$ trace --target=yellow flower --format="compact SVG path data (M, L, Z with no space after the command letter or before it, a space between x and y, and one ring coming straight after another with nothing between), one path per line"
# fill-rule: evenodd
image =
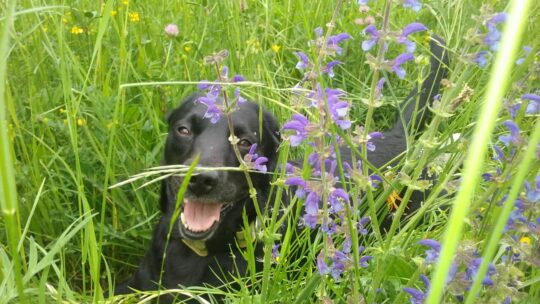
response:
M48 26L47 25L43 25L42 28L43 32L46 32L44 33L48 32Z
M129 13L129 18L131 22L139 22L140 20L140 16L138 12L133 12Z
M62 115L63 114L67 111L63 108L60 108L59 111Z
M111 16L114 17L119 13L115 10L112 10L111 12Z
M62 17L62 21L65 25L66 24L68 23L68 19L66 17Z
M184 51L188 53L192 50L191 46L185 46L184 49Z
M271 49L276 53L278 53L282 47L281 45L275 44L271 46Z
M393 191L387 199L387 204L390 210L396 210L399 208L399 204L397 202L402 200L402 199L396 191Z
M122 2L124 5L128 5L129 4L129 0L124 0Z
M523 236L522 238L521 236L520 243L527 245L529 245L530 247L531 243L531 239L529 237L525 236Z
M74 25L71 30L71 33L75 35L83 34L84 33L84 29L81 28L75 25Z
M86 120L81 118L78 118L77 121L77 125L82 127L83 126L86 124Z

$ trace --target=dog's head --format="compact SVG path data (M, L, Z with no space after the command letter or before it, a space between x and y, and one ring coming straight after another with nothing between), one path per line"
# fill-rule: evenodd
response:
M231 134L227 120L224 116L215 124L204 118L207 106L197 101L198 95L189 96L178 108L171 112L168 118L169 128L165 147L164 160L165 165L190 165L199 156L197 166L207 169L191 177L181 205L180 226L180 233L183 238L206 241L218 235L217 231L235 231L242 224L241 215L244 210L254 218L255 210L249 195L249 188L244 172L238 171L220 170L219 167L239 167L239 162L229 138ZM235 135L238 139L237 147L243 159L253 144L257 144L257 154L268 158L267 167L268 172L272 172L275 168L277 160L277 149L280 143L279 126L274 116L254 103L246 102L239 105L238 109L230 115ZM161 204L162 211L166 214L172 213L176 203L176 195L183 178L171 177L162 183ZM251 172L250 176L259 195L264 195L268 192L271 175ZM214 170L206 170L214 167L218 169Z

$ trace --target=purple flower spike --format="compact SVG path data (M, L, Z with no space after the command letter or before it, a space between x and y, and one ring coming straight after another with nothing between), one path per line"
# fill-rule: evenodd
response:
M403 3L403 7L405 8L409 8L416 12L418 12L422 7L422 3L421 3L417 0L404 0Z
M321 275L325 275L329 273L330 272L330 268L329 268L324 260L324 256L322 250L321 252L317 258L317 267Z
M310 192L307 197L305 203L305 210L306 214L313 215L317 215L318 213L319 207L319 203L320 199L318 195L313 192Z
M507 13L503 12L501 13L499 13L490 19L487 23L491 25L496 25L505 22L507 18Z
M298 70L302 70L308 67L309 62L308 58L306 54L302 52L295 52L295 56L296 54L299 58L299 61L296 66L296 67Z
M360 267L362 268L366 268L370 265L368 263L366 263L372 259L372 256L367 255L362 257L361 257L359 261Z
M309 122L307 118L300 114L294 114L291 121L287 122L283 126L283 130L292 130L296 132L296 135L291 135L290 140L291 146L298 146L301 142L307 138L308 134L308 130Z
M413 60L414 58L413 54L409 53L404 53L402 54L401 54L396 57L392 66L392 71L394 71L398 77L398 78L402 79L406 76L406 71L400 66L407 62Z
M368 51L378 42L379 38L379 34L376 28L373 24L369 24L364 30L364 34L367 34L371 36L371 38L362 42L362 50L367 51Z
M268 162L268 158L261 156L260 156L256 153L255 153L257 146L256 142L255 144L251 145L249 152L244 156L244 160L248 165L256 170L263 172L267 172L267 168L265 164Z
M220 119L222 115L222 113L220 109L215 105L216 100L208 97L202 96L197 99L197 101L207 106L207 110L203 117L204 118L209 118L211 123L213 124L217 123Z

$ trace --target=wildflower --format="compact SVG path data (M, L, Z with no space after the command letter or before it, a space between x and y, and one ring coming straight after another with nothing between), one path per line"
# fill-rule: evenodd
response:
M364 256L362 256L359 261L359 264L361 268L366 268L370 265L368 263L366 263L372 259L372 256L366 255Z
M367 217L362 217L359 221L357 227L358 232L362 235L366 235L368 234L368 230L365 228L367 224L370 220L370 217L369 217L365 216Z
M274 244L272 247L272 259L273 257L274 261L279 262L280 258L280 254L279 250L280 244Z
M207 106L207 110L203 117L204 118L209 118L210 122L214 124L218 122L223 114L221 110L221 109L216 106L217 98L217 96L213 98L208 96L203 96L198 98L197 101Z
M277 44L275 44L271 46L271 48L274 53L278 53L281 50L282 46Z
M341 33L339 34L334 36L330 36L328 39L327 44L328 50L333 54L341 55L342 53L342 49L339 45L342 41L350 39L352 37L347 33Z
M484 38L483 43L489 46L492 51L497 51L499 46L499 41L501 37L501 32L497 29L497 25L504 22L507 16L506 13L499 13L486 22L486 24L488 31Z
M488 62L488 58L489 52L487 51L481 51L476 54L474 59L473 61L478 64L478 66L482 68L486 66Z
M112 10L111 13L112 18L113 17L117 16L118 12L117 10Z
M82 34L84 33L84 29L79 27L75 25L71 28L71 34L78 35Z
M525 53L524 57L519 58L516 60L516 64L519 65L523 64L523 63L526 59L530 53L532 49L532 47L528 46L523 46L522 50L523 49Z
M187 54L188 53L192 50L191 46L184 46L184 50Z
M405 8L409 8L416 12L418 12L422 7L422 3L421 3L417 0L404 0L402 4L403 7Z
M527 114L535 115L540 113L540 97L539 95L531 94L525 94L520 98L523 99L528 100L530 101L527 106L526 111Z
M386 78L382 77L378 82L375 91L375 100L379 100L381 99L383 95L382 94L382 90L384 85L386 81Z
M422 24L423 23L414 22L409 24L403 29L403 30L401 34L398 38L397 42L403 44L406 46L407 52L412 53L416 50L416 44L412 41L407 38L410 35L419 32L427 30L427 27Z
M377 43L380 38L379 34L376 28L373 24L369 24L364 30L364 34L367 34L371 36L371 38L362 42L362 50L367 51L368 51Z
M345 130L351 127L351 123L346 117L349 107L348 103L339 99L339 97L344 95L345 93L341 90L327 88L323 91L319 84L317 87L317 98L316 102L320 105L324 104L325 96L327 101L330 113L330 117L333 122L338 125L341 129ZM318 106L315 103L314 106Z
M168 24L164 29L165 33L171 38L176 37L179 35L179 29L177 25L175 24Z
M380 132L372 132L368 134L367 139L366 149L371 152L375 151L376 148L375 145L369 140L373 139L382 138L383 136L384 135Z
M309 62L308 58L306 54L302 52L295 52L295 56L296 54L299 58L299 61L296 66L297 69L300 70L306 69L308 66Z
M78 126L82 126L81 127L85 125L86 125L86 120L81 118L78 118L76 122Z
M430 288L430 283L428 279L425 275L420 275L420 277L425 287L426 291L427 292L423 292L419 290L412 288L408 288L410 287L403 288L403 290L411 295L411 304L423 304L426 298L427 298L427 294Z
M367 5L369 1L370 0L357 0L357 4L360 5Z
M337 61L331 61L325 66L322 72L328 74L329 77L332 78L335 76L333 69L333 67L339 64L341 64L341 62Z
M511 145L509 143L518 144L521 142L520 132L519 128L516 123L511 120L508 120L502 123L510 132L510 135L500 135L499 140L505 144L507 146Z
M307 187L307 183L302 178L294 176L292 176L287 179L284 183L285 185L290 186L297 186L295 194L297 198L301 199L301 198L305 197L306 190L304 189Z
M337 213L342 210L343 207L342 202L349 202L349 198L348 195L345 190L344 190L340 188L335 188L330 194L328 198L329 200L330 207L329 212L332 213Z
M330 272L332 276L335 280L338 280L345 269L345 264L347 261L347 255L342 252L338 250L337 249L332 258L333 263Z
M305 140L313 127L313 125L311 125L306 117L300 114L294 114L291 121L287 122L283 126L283 130L292 130L296 132L296 135L292 135L289 137L291 146L295 147L296 146L300 145L301 142Z
M531 240L528 236L524 236L520 238L520 243L529 246L531 245Z
M528 181L525 181L524 185L525 187L527 200L531 203L536 203L540 201L540 175L535 176L535 188L533 189Z
M406 73L405 69L402 68L401 65L409 61L414 59L414 56L410 53L405 53L398 55L394 60L391 68L393 72L395 72L398 77L398 78L402 79L405 77Z
M474 280L480 266L482 262L482 258L475 258L469 263L467 268L466 271L467 278L471 280ZM489 263L488 270L485 277L483 278L482 283L489 286L493 285L493 282L491 276L496 273L496 271L495 266L491 263Z
M124 5L128 5L129 4L129 0L124 0L122 2Z
M138 12L131 12L130 11L129 16L130 21L136 23L140 21L140 16Z
M259 155L255 153L257 147L257 143L251 145L249 152L244 156L244 161L251 167L261 172L267 172L267 166L264 164L268 162L268 158Z
M441 245L438 241L431 239L425 239L418 242L420 243L418 244L431 247L431 249L426 251L426 255L425 262L428 263L433 263L437 261L440 253Z
M321 275L325 275L329 273L330 271L330 269L326 263L324 259L324 255L322 250L317 257L317 266L318 270Z

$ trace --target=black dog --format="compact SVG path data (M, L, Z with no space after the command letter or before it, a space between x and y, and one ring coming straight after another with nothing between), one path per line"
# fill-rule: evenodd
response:
M245 212L249 222L255 222L256 210L249 192L247 180L243 172L233 171L207 171L193 176L190 180L181 205L181 216L174 225L167 245L167 238L171 219L175 210L177 193L182 178L170 177L162 183L161 198L161 209L163 214L154 232L151 246L135 275L125 283L115 289L115 294L131 293L131 289L144 290L170 289L182 286L194 286L206 284L218 286L223 278L216 275L220 273L231 274L244 274L248 265L241 257L236 244L242 240L236 239L243 227L242 213ZM229 139L230 133L225 117L214 124L203 117L207 106L197 101L198 96L194 95L186 99L181 106L173 111L169 117L169 132L165 147L165 164L177 164L190 165L198 154L200 167L238 167L239 163ZM242 156L248 153L252 144L258 144L256 153L268 158L267 171L274 172L280 139L279 126L274 116L262 109L257 104L245 102L231 116L234 127L234 134L239 140L237 146ZM271 175L254 173L250 176L262 211L268 197ZM173 297L165 296L159 300L168 303ZM240 257L235 259L230 256Z
M162 183L161 198L162 216L154 232L151 246L134 276L115 289L115 294L131 293L131 289L144 290L171 289L181 286L220 285L223 280L227 281L227 274L241 275L247 271L246 261L242 259L237 246L241 241L237 236L243 227L243 212L251 224L256 218L256 209L249 195L249 188L243 171L205 171L192 177L184 196L179 219L172 226L172 232L167 242L172 217L175 210L177 192L183 179L171 177ZM207 106L196 101L198 97L194 95L185 100L181 106L173 111L169 118L169 132L165 147L165 164L177 164L190 165L199 154L198 165L204 167L238 167L239 163L229 139L230 134L226 119L222 119L215 124L203 118ZM444 75L448 61L442 40L436 38L431 44L432 57L430 74L419 91L415 88L406 100L407 106L391 131L385 133L384 139L376 140L377 150L368 154L369 161L379 168L407 149L405 131L412 123L416 126L423 124L423 110L439 90L439 84ZM277 149L280 143L279 126L274 116L252 103L247 102L240 105L238 110L231 114L235 135L239 140L237 146L242 156L247 154L252 144L257 144L257 153L268 158L267 166L270 173L274 170L277 162ZM262 211L269 195L271 175L254 173L250 175L257 193L259 207ZM159 299L168 302L174 300L170 295ZM419 109L416 119L412 119L415 108Z

